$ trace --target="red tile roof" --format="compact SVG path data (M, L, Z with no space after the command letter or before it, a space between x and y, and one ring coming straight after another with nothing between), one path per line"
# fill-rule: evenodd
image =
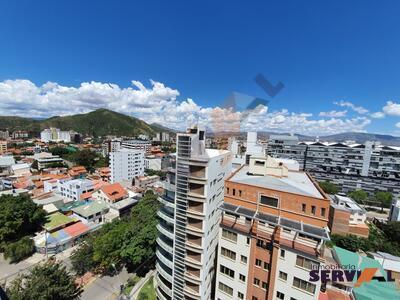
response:
M114 202L115 201L122 199L128 196L128 194L126 190L122 187L120 183L116 183L105 186L104 185L101 189L101 191L105 193L110 200Z
M88 231L89 229L86 225L81 222L78 222L74 224L66 227L65 226L64 231L72 237L78 236Z

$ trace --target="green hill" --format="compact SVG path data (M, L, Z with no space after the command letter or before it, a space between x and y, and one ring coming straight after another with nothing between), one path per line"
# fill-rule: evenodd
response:
M42 120L37 120L30 118L26 118L7 116L0 116L0 129L3 130L7 129L11 132L15 130L27 130L33 135L39 135L40 131L46 128L53 127L59 128L62 130L73 130L85 135L96 136L114 135L119 136L136 136L140 134L146 134L152 136L161 130L157 125L150 125L139 119L112 111L105 109L98 109L96 110L85 114L81 114L66 116L56 116Z

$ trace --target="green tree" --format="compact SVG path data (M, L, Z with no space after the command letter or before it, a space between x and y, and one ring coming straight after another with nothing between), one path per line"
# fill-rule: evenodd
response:
M94 254L92 237L90 237L80 244L78 248L73 251L70 258L72 266L77 275L81 276L88 272L93 270L97 267L97 263L93 259L93 254Z
M391 241L400 244L400 221L392 221L385 224L383 225L382 229L387 238ZM400 247L400 245L399 244L399 249Z
M384 207L388 208L391 205L393 196L392 195L390 192L386 192L378 191L380 192L376 192L374 198L375 196L376 201L380 203L381 207L381 210L382 212Z
M30 256L35 252L35 248L34 243L32 239L26 236L26 237L21 238L19 241L12 243L7 244L4 249L4 258L9 260L12 263L16 263Z
M54 147L50 149L50 153L51 151L52 155L56 155L62 157L67 155L71 153L70 152L67 148L63 147L62 147L56 146L58 147Z
M353 198L356 202L360 203L364 203L364 202L367 198L368 197L368 193L366 191L362 190L354 190L348 194L349 196L349 197Z
M125 241L121 251L121 255L125 260L127 262L132 265L137 265L154 255L156 245L157 231L156 227L158 223L157 212L160 207L157 197L153 192L148 191L136 207L132 210L131 217L132 222L125 235L124 241Z
M31 168L37 170L38 170L38 161L36 160L34 160L31 165Z
M45 221L46 212L38 206L26 195L22 195L15 197L11 195L4 195L0 197L0 245L18 240L22 237L36 232Z
M323 182L319 182L319 184L323 191L328 194L336 194L340 191L339 190L338 186L333 183L332 183L328 181L321 181Z
M69 274L64 265L54 261L49 261L43 264L40 264L34 267L29 274L20 275L12 282L8 292L11 300L17 300L51 300L55 299L62 300L68 300L79 299L82 289L78 287L75 282L74 277Z
M88 149L83 149L85 150L75 152L75 153L69 155L68 159L72 160L74 162L78 165L83 166L90 172L92 172L94 168L95 162L96 164L97 154L92 151Z

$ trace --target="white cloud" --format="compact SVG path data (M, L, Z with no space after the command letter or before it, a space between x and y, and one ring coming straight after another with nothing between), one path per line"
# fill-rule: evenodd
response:
M400 116L400 104L398 103L397 103L390 101L389 100L383 108L383 112L387 114L387 115L394 116Z
M368 110L361 106L357 106L354 104L348 101L342 101L338 102L335 102L333 103L342 107L348 107L354 111L360 114L365 114L369 112Z
M370 116L373 118L377 119L381 119L385 117L385 113L381 112L377 111L379 112L372 113Z
M400 122L399 122L394 125L398 128L400 128Z
M106 108L140 118L149 123L155 122L174 129L182 130L189 125L196 123L222 131L251 130L266 131L289 132L313 135L323 135L351 131L365 131L365 127L371 122L366 116L344 119L345 112L322 112L323 119L314 118L311 113L298 113L290 112L286 109L270 112L267 107L260 107L250 112L236 112L218 107L203 107L192 99L178 100L179 90L165 86L162 82L150 81L150 87L138 81L132 81L132 85L124 88L115 84L98 82L82 82L78 87L64 86L54 82L48 82L39 86L28 80L6 80L0 83L0 115L15 115L31 117L48 117L56 115L83 113L99 108ZM362 112L359 107L351 106L343 102L341 106L355 108Z
M337 111L333 110L331 111L325 112L321 112L320 111L319 116L324 117L336 117L338 118L346 116L347 112L347 110L341 111Z

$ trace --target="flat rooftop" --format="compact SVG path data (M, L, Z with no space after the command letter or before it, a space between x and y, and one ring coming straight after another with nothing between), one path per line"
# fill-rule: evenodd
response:
M241 169L230 178L229 181L237 183L246 184L263 188L281 191L306 196L322 199L325 199L321 193L314 184L312 180L308 176L305 172L301 172L288 170L288 177L280 177L269 175L252 175L248 174L249 169L249 165L244 165Z

